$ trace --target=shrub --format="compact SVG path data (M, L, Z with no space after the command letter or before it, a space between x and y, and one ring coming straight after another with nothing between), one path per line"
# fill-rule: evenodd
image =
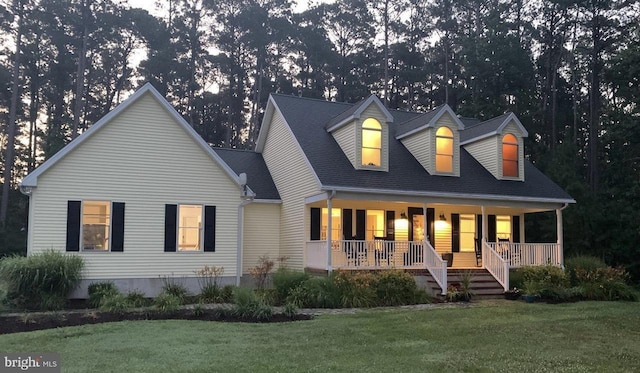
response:
M194 315L198 317L203 316L205 313L205 308L203 304L201 303L199 303L194 305L193 310Z
M276 305L280 304L277 294L275 289L255 289L255 293L258 298L265 304L270 305Z
M266 255L259 258L258 263L256 267L249 268L249 273L254 278L255 284L258 289L264 289L269 275L275 266L275 262Z
M521 272L520 276L522 276L523 286L528 282L535 282L539 288L568 287L569 285L569 280L565 273L561 268L549 265L544 266L526 266L521 268L516 272ZM511 283L512 286L518 286Z
M288 317L291 318L295 317L297 315L298 311L298 309L295 304L291 303L287 303L283 308L283 314Z
M579 285L579 282L576 276L576 270L583 270L588 272L597 271L595 270L606 268L607 266L603 260L597 257L585 255L581 255L568 258L565 261L565 270L570 279L572 285Z
M333 279L335 286L339 289L341 297L341 305L346 308L354 307L359 308L374 306L376 301L376 291L374 287L376 279L372 273L359 271L337 271Z
M221 295L222 302L231 302L233 299L233 295L236 288L234 285L227 285L223 287L222 286Z
M145 294L139 291L134 290L129 292L126 296L126 300L130 307L137 308L150 306L150 300L145 297Z
M3 258L0 262L0 277L6 282L7 290L7 297L18 307L36 309L58 309L64 307L68 295L78 284L81 278L81 272L84 266L83 259L76 255L69 255L56 251L50 250L26 257L16 256Z
M276 290L277 296L280 301L284 301L289 295L291 291L297 287L305 281L309 279L310 276L306 273L300 271L296 271L285 268L281 268L275 272L273 276L273 284Z
M416 303L417 299L416 298L418 291L416 283L412 275L400 270L388 270L379 272L375 282L376 292L379 305L390 306L412 304Z
M198 280L200 287L201 291L205 288L211 287L213 286L218 287L218 282L219 278L224 274L224 267L209 266L205 265L202 269L194 271Z
M185 286L177 282L173 278L165 277L163 280L162 292L167 294L172 295L179 299L180 304L184 304L187 300L189 293Z
M341 306L341 295L339 290L335 285L332 277L318 277L314 278L310 278L291 291L286 301L299 307L320 308L333 308Z
M201 287L201 291L198 297L199 301L207 303L217 303L223 301L222 296L222 289L215 284L209 284Z
M103 282L91 283L88 287L89 301L89 305L93 308L100 308L101 305L104 298L114 295L119 294L118 290L114 283L110 281Z
M232 312L235 316L246 319L265 320L271 317L273 313L272 308L259 299L257 295L250 289L244 288L236 288L234 292L234 301L235 305Z
M162 313L172 313L176 312L179 308L182 301L177 295L166 292L164 292L155 297L154 303L155 307Z
M120 314L125 312L131 308L126 296L120 293L111 293L102 298L100 308L100 310Z

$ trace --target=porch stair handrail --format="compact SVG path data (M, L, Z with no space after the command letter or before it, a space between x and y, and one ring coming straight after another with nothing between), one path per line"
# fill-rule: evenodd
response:
M423 246L424 250L425 266L431 275L442 290L441 294L446 296L447 286L447 262L441 258L441 257L431 245L426 239Z
M509 291L509 262L506 260L483 239L482 242L482 254L484 267L503 287L505 291Z

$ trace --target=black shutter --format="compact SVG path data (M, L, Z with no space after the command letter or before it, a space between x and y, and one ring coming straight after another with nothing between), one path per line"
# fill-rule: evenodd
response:
M352 213L353 215L352 209L343 209L342 212L342 228L343 232L342 232L344 241L345 240L350 240L353 238L353 234L352 219L353 221Z
M488 219L487 223L488 227L488 234L487 241L490 242L495 242L497 241L496 222L496 215L488 215Z
M366 210L356 210L356 240L365 240L366 238Z
M203 250L206 252L215 252L215 244L216 232L215 228L216 220L216 206L204 206L204 238L203 240L204 246Z
M482 239L482 233L483 235L482 228L482 216L483 215L480 214L476 215L476 238L480 240Z
M112 202L112 216L111 239L111 252L122 252L124 247L124 240L125 218L125 203L117 202Z
M458 214L451 214L452 228L452 252L460 252L460 215Z
M521 242L520 233L520 216L516 215L515 214L512 218L512 242L515 243L519 243Z
M310 211L311 217L310 236L310 240L320 240L321 236L321 208L311 208Z
M427 208L427 226L430 245L435 248L435 209L433 208Z
M81 201L68 201L67 216L66 247L66 251L79 251L80 245L81 212Z
M176 252L177 236L177 205L167 204L165 207L165 223L164 252Z
M395 211L386 211L386 218L387 222L386 233L386 239L390 241L394 241L395 239Z

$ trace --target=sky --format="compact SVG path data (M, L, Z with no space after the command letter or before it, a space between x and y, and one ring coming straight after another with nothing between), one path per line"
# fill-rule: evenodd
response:
M148 10L150 13L155 14L159 13L155 6L155 0L128 0L128 3L133 7L142 8ZM313 4L322 3L329 3L334 1L332 0L291 0L294 4L294 12L301 12L309 7L309 3Z

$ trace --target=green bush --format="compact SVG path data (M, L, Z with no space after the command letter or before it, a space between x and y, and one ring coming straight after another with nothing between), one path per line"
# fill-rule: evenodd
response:
M7 289L7 297L16 307L32 309L59 309L64 307L68 295L78 284L81 278L81 272L84 266L83 259L76 255L69 255L56 251L50 250L26 257L18 256L7 257L0 260L0 277L5 281Z
M120 294L119 290L117 288L113 282L109 281L105 281L103 282L91 283L88 287L89 301L89 305L93 308L100 308L102 304L103 299L110 296Z
M149 306L151 302L150 301L149 299L145 297L145 294L139 291L134 290L129 292L126 296L126 300L130 307L136 308L145 307Z
M184 304L188 301L189 293L185 286L177 282L172 278L163 278L162 294L163 293L169 294L179 298L180 304Z
M221 297L222 301L227 303L232 301L233 299L233 295L236 288L236 286L232 285L227 285L223 287L222 288Z
M111 293L102 298L101 301L100 310L119 314L123 313L130 309L131 305L128 300L126 296L120 293Z
M154 306L162 313L166 313L168 314L176 312L180 307L182 301L177 295L166 292L163 292L157 296L154 300Z
M516 275L516 278L521 275L523 283L523 288L526 282L535 282L539 288L568 287L569 285L569 280L565 273L561 268L549 265L544 266L527 266L520 268L515 272L522 272ZM517 285L511 283L512 287Z
M281 268L273 274L273 285L276 290L277 296L280 301L284 301L289 295L291 291L297 287L305 281L309 279L310 276L306 273L300 271L296 271L285 268Z
M378 301L378 305L385 306L391 306L413 304L417 301L416 297L418 293L418 288L412 275L400 270L390 270L386 271L382 271L376 276L375 283L376 293Z
M297 315L298 311L298 309L295 304L291 303L287 303L283 308L283 314L288 317L291 318L295 317Z
M601 259L597 257L585 255L581 255L568 258L565 261L565 271L569 277L572 285L579 285L576 275L576 270L583 270L588 272L592 272L597 270L602 269L607 267L606 263Z
M273 314L273 309L262 301L251 289L245 288L236 288L234 292L234 301L235 305L232 312L236 316L244 319L263 320L269 319Z
M317 308L335 308L341 306L341 294L339 290L335 285L332 277L312 277L301 284L290 292L289 296L287 298L287 302L294 304L298 307Z
M223 294L222 289L216 284L210 283L212 284L205 284L201 287L201 291L198 296L199 302L210 303L216 303L223 302Z
M375 286L376 280L376 276L370 272L354 271L337 271L333 279L335 286L339 289L341 296L341 306L347 308L360 308L371 307L376 305L377 298Z

